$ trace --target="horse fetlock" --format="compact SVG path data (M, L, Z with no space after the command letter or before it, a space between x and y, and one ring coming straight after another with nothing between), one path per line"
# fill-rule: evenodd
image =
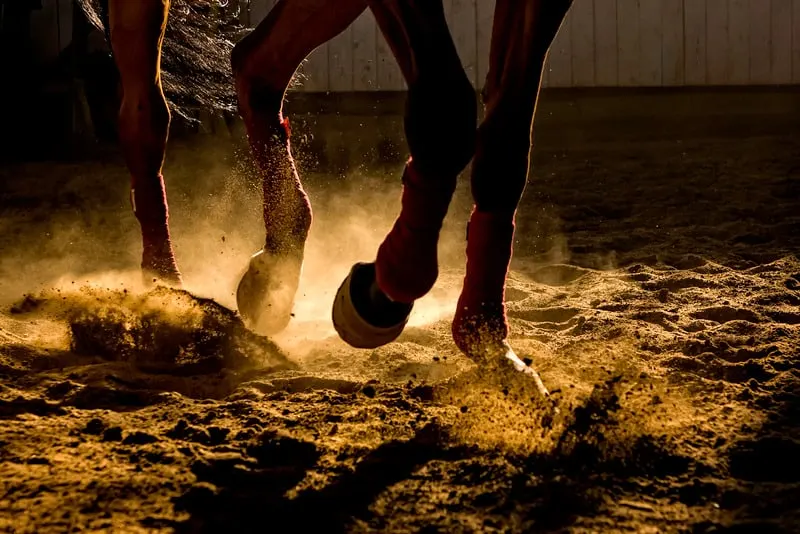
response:
M433 176L419 169L417 161L412 159L406 166L403 177L403 191L401 201L401 212L395 223L379 248L376 261L377 281L383 291L393 299L402 302L412 302L424 296L433 286L438 276L438 261L437 248L440 231L456 185L455 177L448 178Z
M175 287L182 287L182 277L173 253L170 249L169 251L154 255L144 254L141 265L143 280L147 284L160 282Z
M438 277L438 263L437 246L439 231L416 232L398 220L378 250L376 261L377 281L381 290L394 301L411 303L427 294L433 287Z
M290 253L303 250L313 221L313 215L308 197L303 191L295 191L296 198L290 201L265 200L264 209L265 233L266 233L265 250L275 254Z
M143 246L141 267L144 280L146 284L161 282L181 288L182 280L173 249L168 229L153 232L152 228L148 230L145 225L142 225Z

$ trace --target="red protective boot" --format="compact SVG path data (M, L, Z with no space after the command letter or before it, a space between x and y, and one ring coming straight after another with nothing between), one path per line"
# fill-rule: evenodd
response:
M505 284L512 254L514 230L514 213L481 212L474 209L468 224L467 251L467 268L463 286L452 325L452 333L455 343L464 354L477 361L503 355L508 348L506 340L509 332L505 310Z
M410 158L405 168L403 176L402 209L393 227L379 248L376 261L376 275L379 288L393 301L410 304L428 293L438 277L438 242L440 231L456 186L457 175L433 180L424 178Z
M141 226L143 249L141 265L145 284L159 281L178 287L182 286L182 280L175 258L171 242L168 222L169 218L165 187L163 178L160 174L156 180L133 180L131 191L131 202L134 213Z

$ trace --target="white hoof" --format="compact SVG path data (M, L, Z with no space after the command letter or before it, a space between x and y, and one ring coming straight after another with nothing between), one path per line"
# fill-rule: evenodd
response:
M374 264L359 263L354 266L339 288L334 301L332 311L332 318L334 326L341 339L355 348L370 349L385 345L395 340L401 334L407 323L412 308L411 304L393 303L384 296L376 295L375 274Z
M302 257L271 255L262 250L251 257L247 270L242 277L237 288L236 296L238 309L247 326L262 335L272 335L281 331L289 324L302 269Z

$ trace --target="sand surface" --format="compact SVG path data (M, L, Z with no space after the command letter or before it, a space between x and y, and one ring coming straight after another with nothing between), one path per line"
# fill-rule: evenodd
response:
M353 262L371 259L398 208L400 167L354 170L346 175L306 174L316 216L293 324L272 341L253 335L232 312L234 285L261 237L258 197L243 154L200 143L173 143L167 164L174 238L189 292L142 288L137 269L138 230L127 204L125 173L120 161L13 164L0 173L0 531L41 533L87 530L126 532L366 531L485 532L792 532L800 522L800 170L800 138L787 135L630 142L605 141L536 150L532 179L519 215L516 255L507 289L513 346L539 369L560 411L538 399L532 384L506 367L479 370L457 352L448 333L463 270L463 241L470 196L462 183L442 235L442 276L431 294L418 303L408 329L397 342L376 350L355 351L336 338L329 317L333 293Z

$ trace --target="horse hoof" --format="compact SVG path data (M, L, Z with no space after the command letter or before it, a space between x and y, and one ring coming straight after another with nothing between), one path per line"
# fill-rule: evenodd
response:
M261 250L251 257L247 270L242 277L237 288L236 298L239 312L248 327L261 335L273 335L285 329L291 320L292 311L302 269L302 256L273 255Z
M143 286L149 288L159 284L178 289L183 288L183 280L171 249L168 253L160 255L156 255L144 253L141 265L141 274Z
M392 302L377 286L374 263L356 263L339 288L334 301L332 312L332 318L334 326L341 339L355 348L370 349L380 347L393 341L402 333L414 304Z
M183 282L179 271L175 270L170 272L158 271L147 269L142 269L141 275L142 285L146 288L151 288L157 285L162 285L177 289L183 289Z

